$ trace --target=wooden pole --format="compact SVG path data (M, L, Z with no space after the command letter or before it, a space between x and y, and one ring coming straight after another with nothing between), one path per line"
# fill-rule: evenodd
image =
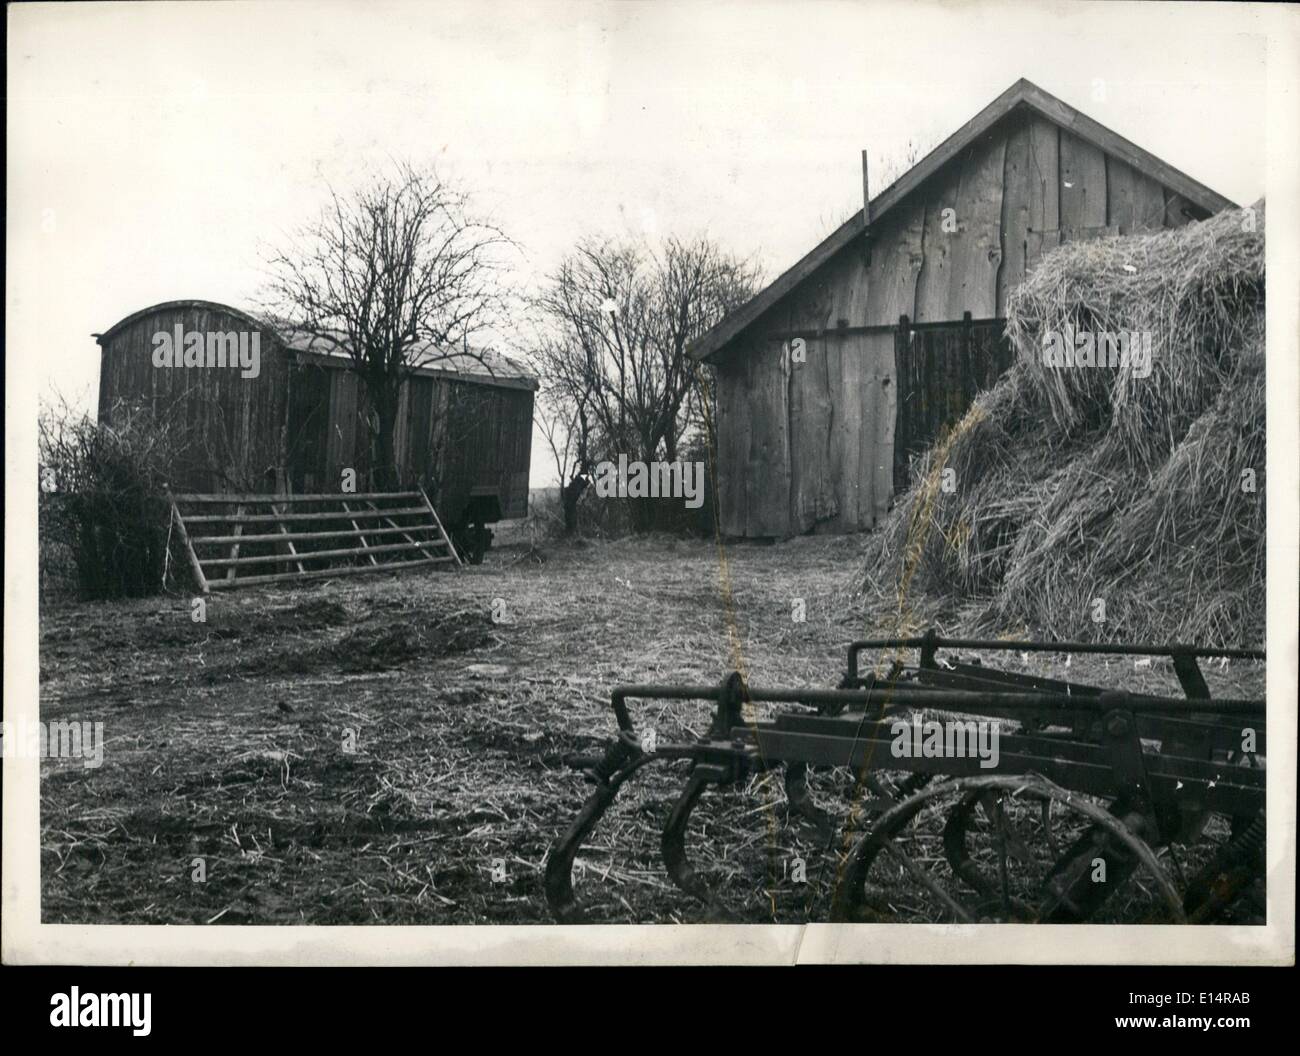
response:
M403 527L394 528L377 526L363 529L347 530L329 530L282 533L258 534L244 534L240 537L230 536L212 536L195 538L196 545L226 546L237 541L241 544L272 543L288 540L296 542L346 538L369 537L399 534L411 530ZM345 515L340 514L337 520L346 520Z
M297 522L318 520L337 521L344 519L340 512L332 512L301 514L286 511L269 514L244 514L238 517L232 514L210 515L192 515L189 519L189 524L204 523L222 524L247 523L278 523L285 520ZM379 519L394 515L424 514L427 507L413 506L379 511L353 510L353 517L360 519ZM268 503L269 499L261 499L261 503Z
M297 551L292 541L285 539L284 543L288 550L289 554L295 558L294 562L297 566L299 573L303 573L305 570L301 560L297 559ZM276 523L282 535L287 536L289 533L282 520L277 519ZM279 505L275 503L270 503L271 508L278 516L281 512Z
M419 494L428 508L433 521L450 554L454 558L458 568L464 568L463 563L447 534L434 508L422 486L418 486Z
M368 551L370 549L370 545L361 531L356 520L350 518L350 522L356 531L361 543L362 547ZM351 513L350 509L346 501L340 500L343 508L346 512ZM367 555L372 565L377 565L378 563L373 555L368 553Z
M238 558L240 549L240 542L236 541L231 547L229 555L232 560L232 563L226 574L227 580L233 580L236 576L236 568L233 563L233 559ZM242 522L237 522L234 529L234 535L237 537L242 536L242 532L243 526ZM241 516L244 511L244 506L242 503L237 505L235 510L236 516Z
M432 531L432 525L399 526L392 518L384 516L383 511L378 511L373 503L368 503L390 526L401 534L411 543L417 542L409 532L414 531ZM427 545L436 547L444 545L436 539L427 540Z
M319 559L360 556L366 554L419 551L423 553L443 546L437 538L371 546L368 550L351 547L305 552L300 556L312 559ZM281 564L286 563L286 558L280 554L263 555L234 558L214 558L207 560L210 566L245 565L270 563Z
M231 585L225 580L215 580L212 585L214 589L225 589L228 585L235 587L250 586L275 582L291 582L305 579L332 578L348 575L365 574L376 574L410 568L414 569L427 568L428 563L448 563L453 559L449 557L432 558L425 557L417 560L382 563L376 566L362 565L345 566L297 573L293 572L264 575L242 576Z
M871 208L871 201L869 187L869 171L868 150L864 147L861 152L862 166L863 216L863 227L864 231L869 228L871 220L870 214Z
M174 498L168 489L167 493L171 506L172 516L176 525L179 536L185 549L201 593L206 594L210 593L210 588L200 563L192 545L182 517Z

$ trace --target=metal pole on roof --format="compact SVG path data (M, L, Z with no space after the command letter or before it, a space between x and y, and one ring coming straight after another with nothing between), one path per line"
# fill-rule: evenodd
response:
M864 147L861 152L862 166L863 214L863 227L865 231L870 226L870 206L868 150Z

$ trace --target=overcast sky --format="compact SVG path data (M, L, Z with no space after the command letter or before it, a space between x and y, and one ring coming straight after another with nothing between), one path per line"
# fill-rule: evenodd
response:
M881 158L902 157L909 141L933 147L1022 75L1241 205L1264 193L1266 50L1260 11L1246 5L1175 4L677 3L268 3L23 5L9 7L9 297L35 326L40 348L8 351L40 358L41 385L93 404L99 356L92 337L132 311L168 299L200 298L248 306L259 285L259 247L312 217L328 181L343 189L392 156L436 164L463 184L525 250L518 281L541 275L586 233L709 233L731 250L757 257L774 278L861 204L860 149ZM553 476L535 449L534 487Z

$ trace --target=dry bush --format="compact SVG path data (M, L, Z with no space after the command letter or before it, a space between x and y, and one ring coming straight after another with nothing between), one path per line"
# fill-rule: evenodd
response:
M145 596L161 589L168 562L169 506L164 493L173 455L187 446L186 427L175 413L158 413L146 406L116 405L112 412L113 427L95 421L60 402L42 407L38 422L40 481L39 523L42 584L47 593L75 583L76 593L87 599Z

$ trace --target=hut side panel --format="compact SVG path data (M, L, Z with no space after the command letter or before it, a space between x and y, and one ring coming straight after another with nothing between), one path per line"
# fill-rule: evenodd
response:
M533 391L447 381L446 428L440 438L444 450L431 452L426 465L441 468L441 474L431 480L436 496L435 503L446 518L454 522L460 517L474 487L490 487L499 490L503 518L511 519L526 516L533 408Z
M835 334L836 328L893 325L905 314L914 322L959 324L965 311L975 319L1002 318L1011 292L1045 253L1065 241L1176 226L1206 215L1171 190L1036 113L1014 113L962 153L872 228L869 244L846 247L759 318L717 364L719 494L724 534L757 537L870 528L886 515L896 485L895 433L901 406L908 415L907 444L913 444L917 400L931 406L939 390L953 391L940 402L959 414L969 402L972 380L959 372L965 357L945 355L918 360L944 364L945 377L917 378L918 363L907 363L908 379L899 378L893 333ZM806 338L806 364L792 365L787 349L790 332L826 332Z
M287 362L275 333L252 326L246 317L209 306L189 305L148 313L111 333L102 343L98 414L101 421L112 426L129 406L146 407L156 416L168 418L184 430L184 442L175 449L171 485L176 490L211 491L269 491L277 488L277 469L284 464L281 429L285 411ZM178 324L185 333L250 333L257 331L260 351L258 377L244 378L239 367L154 366L155 334L173 331Z
M400 399L395 454L401 487L423 486L444 518L453 521L462 513L472 488L483 485L499 489L505 518L526 516L533 402L531 389L498 387L418 374L405 381ZM374 484L373 432L369 424L372 413L364 384L354 372L334 365L306 364L293 373L295 390L289 433L294 438L290 476L296 491L336 490L346 469L356 469L358 489Z
M317 367L294 364L289 371L289 404L288 437L289 478L293 491L300 493L317 493L333 489L339 479L329 461L329 446L332 372Z

